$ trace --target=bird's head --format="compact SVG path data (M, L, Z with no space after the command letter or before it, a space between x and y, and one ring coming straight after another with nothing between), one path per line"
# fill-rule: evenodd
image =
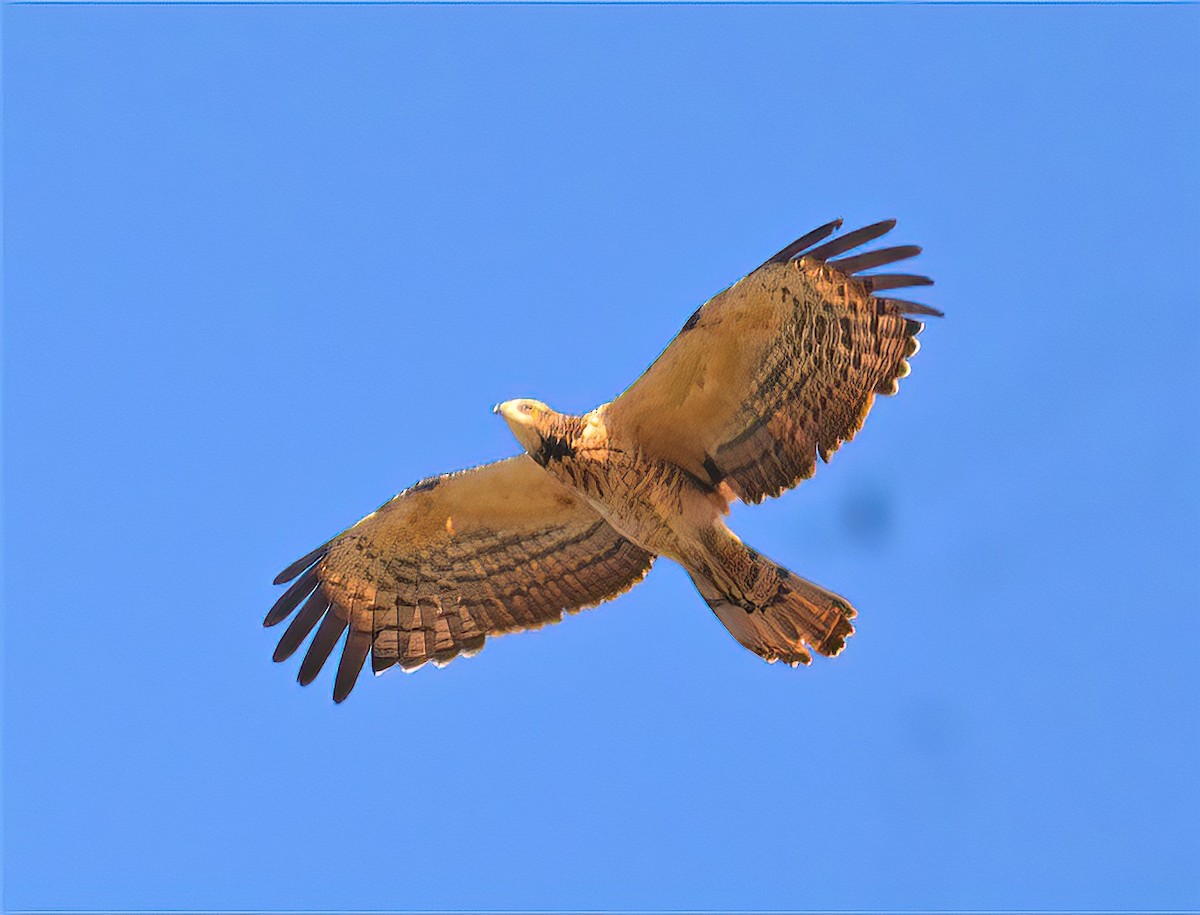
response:
M545 437L550 433L559 414L544 403L537 400L523 398L506 401L495 406L492 411L503 417L518 440L528 453L536 456L543 448Z

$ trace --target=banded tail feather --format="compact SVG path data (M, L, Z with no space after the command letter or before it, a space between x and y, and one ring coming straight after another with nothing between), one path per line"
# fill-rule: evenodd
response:
M830 658L840 653L854 628L850 620L858 614L845 599L795 574L751 550L745 551L752 561L749 565L738 563L736 590L743 596L761 589L763 581L777 581L778 585L771 596L758 602L730 593L702 574L690 572L692 580L709 607L738 642L771 664L778 660L792 667L811 664L811 650Z

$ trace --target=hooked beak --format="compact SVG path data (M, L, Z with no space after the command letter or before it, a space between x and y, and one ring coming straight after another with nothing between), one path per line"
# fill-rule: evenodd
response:
M499 414L501 411L501 405L502 404L498 403L493 406L492 413L495 414Z

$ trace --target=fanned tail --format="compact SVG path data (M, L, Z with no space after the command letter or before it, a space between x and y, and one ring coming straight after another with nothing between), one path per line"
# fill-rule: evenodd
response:
M722 589L711 579L696 572L690 573L694 583L708 605L738 642L770 663L781 661L792 666L811 664L810 649L829 657L837 655L855 629L850 621L857 613L844 598L790 572L772 561L743 546L746 562L734 562L724 570L735 575L731 588Z

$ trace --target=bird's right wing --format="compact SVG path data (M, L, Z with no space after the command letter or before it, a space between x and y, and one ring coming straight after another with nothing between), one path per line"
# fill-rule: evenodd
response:
M395 664L411 670L431 660L438 664L480 651L487 635L537 628L624 592L645 577L655 557L624 538L571 490L523 454L503 461L429 479L409 488L325 545L292 564L276 580L276 585L296 579L267 615L263 625L276 625L301 607L276 648L275 661L287 659L320 622L300 669L300 683L311 683L345 630L349 628L335 683L334 698L340 702L350 692L369 651L376 673Z

